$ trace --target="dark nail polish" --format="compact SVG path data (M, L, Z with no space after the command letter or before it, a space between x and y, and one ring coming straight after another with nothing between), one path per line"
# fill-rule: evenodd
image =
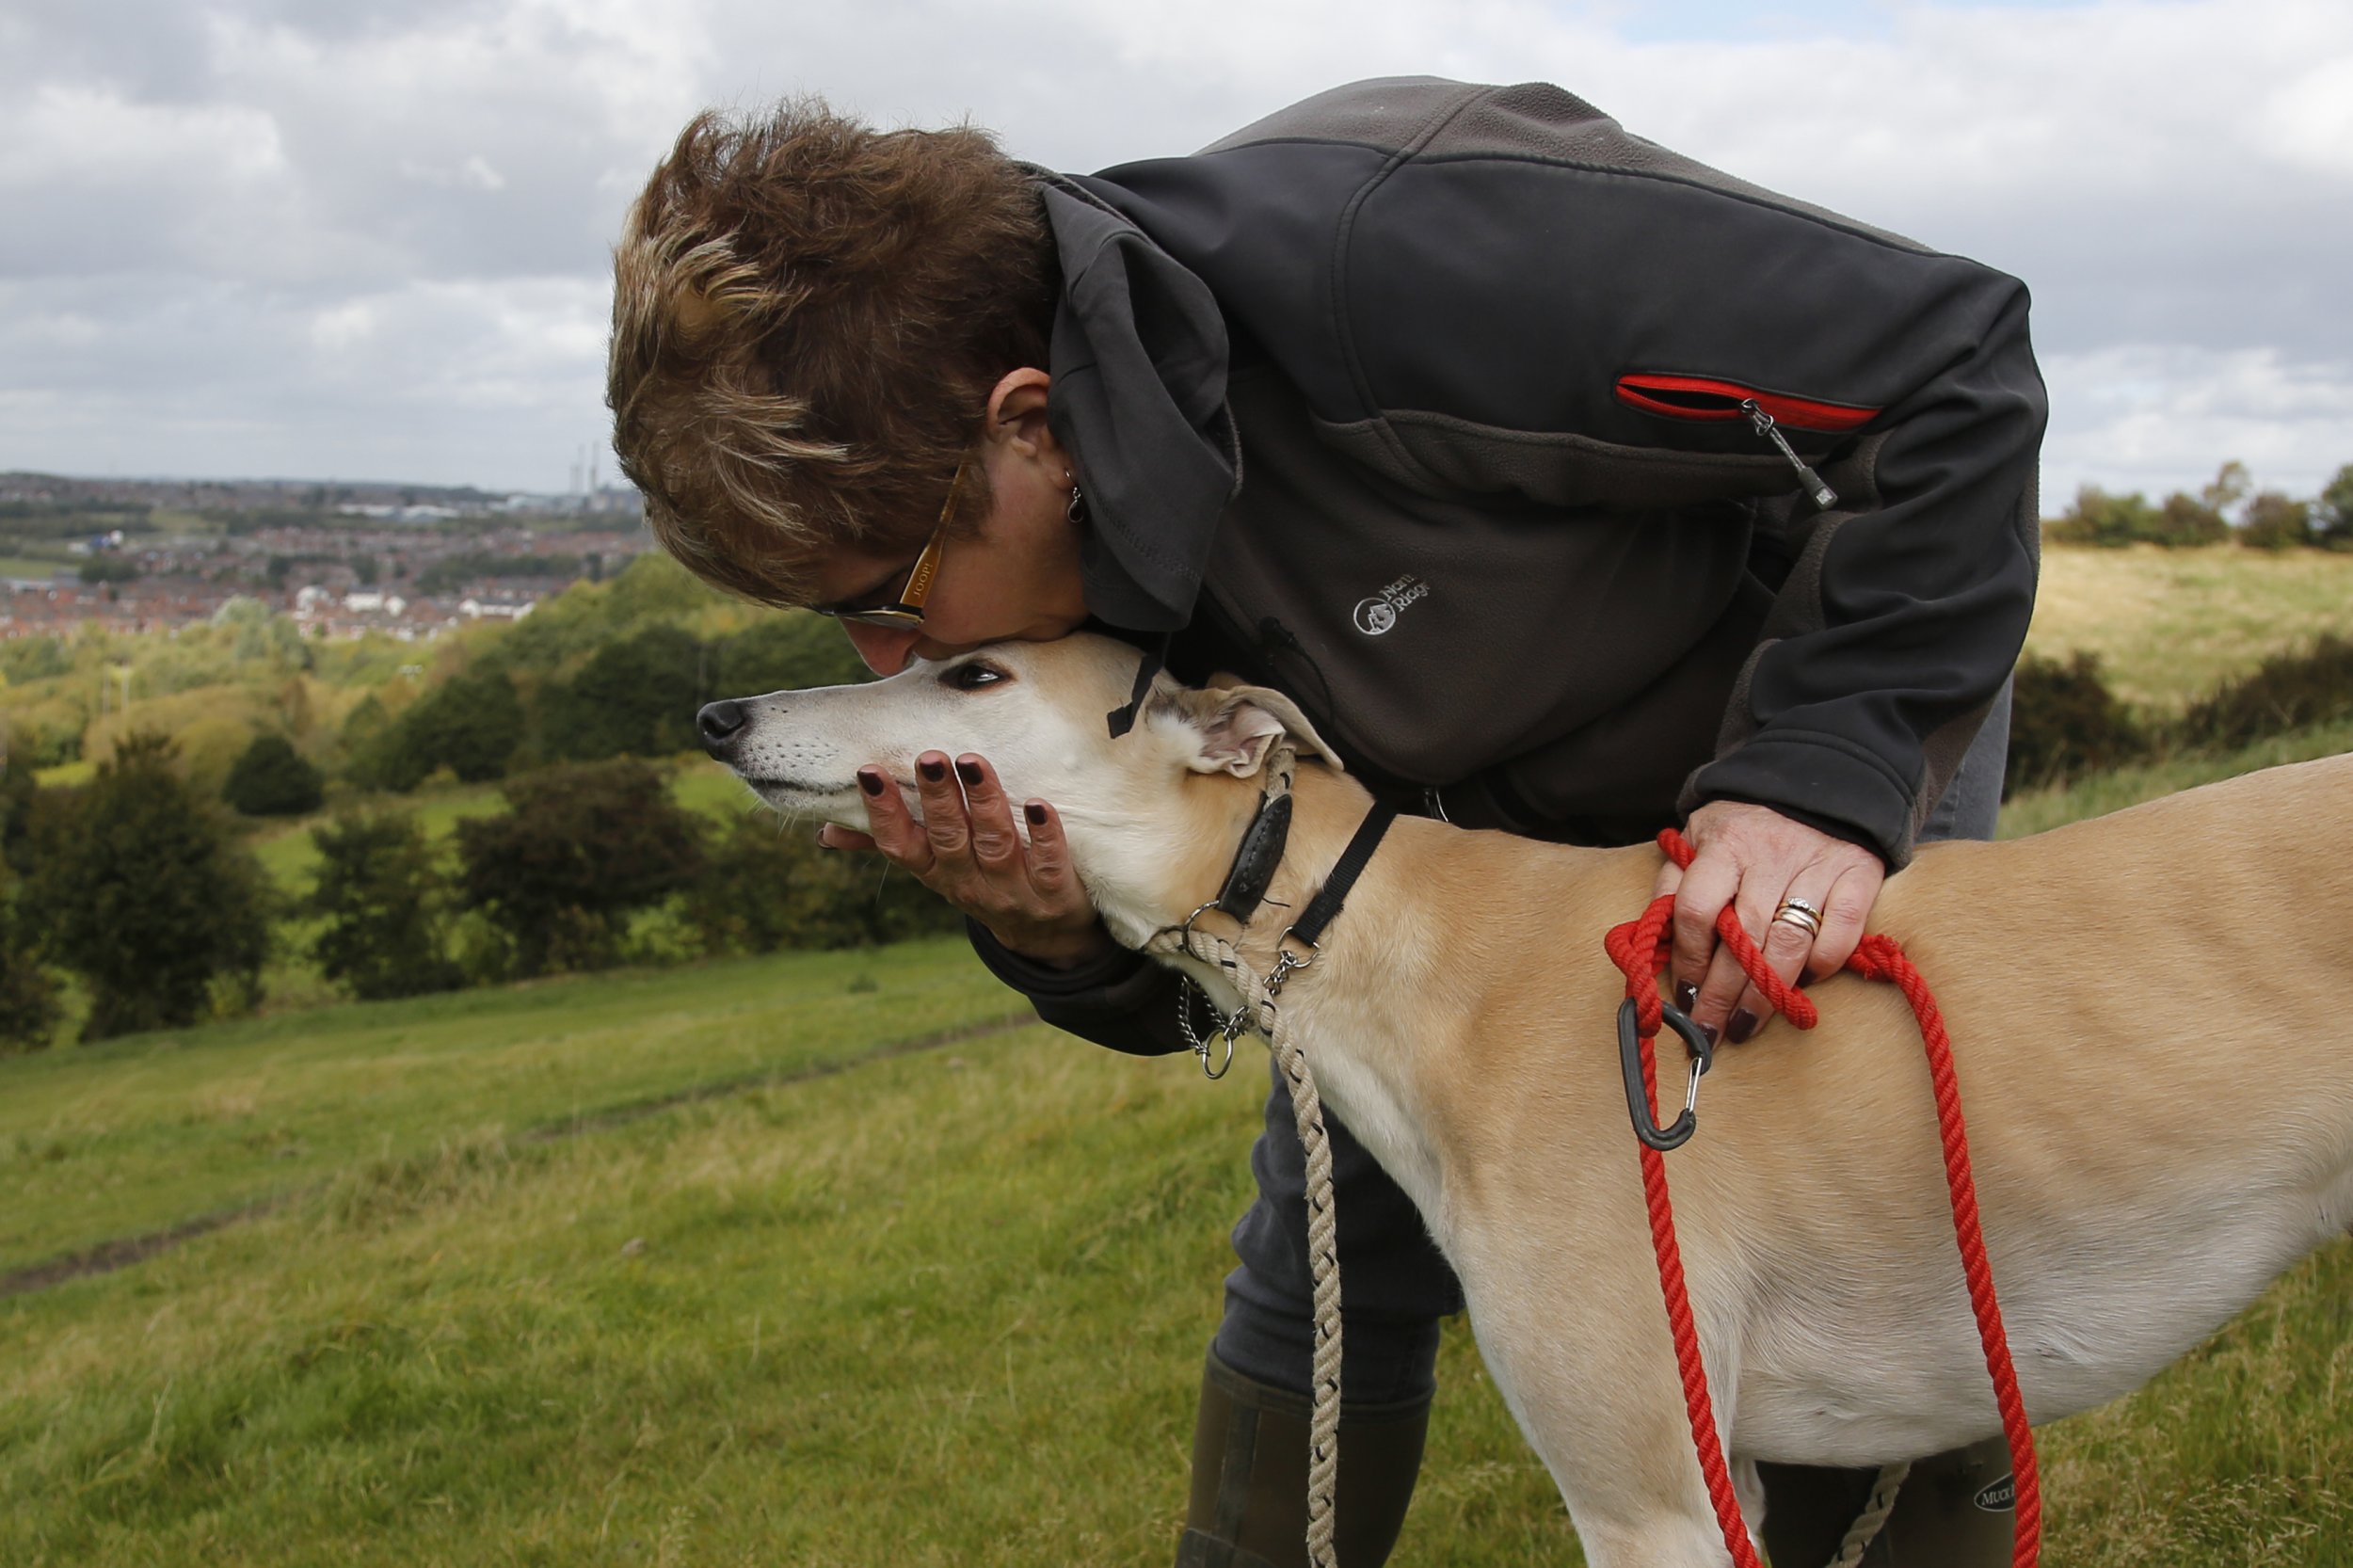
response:
M1696 1027L1701 1034L1707 1042L1711 1048L1719 1041L1719 1031L1715 1026L1703 1023L1697 1023Z
M977 787L982 783L983 777L981 770L977 762L959 760L955 763L956 774L967 787Z
M1729 1043L1737 1046L1747 1042L1760 1026L1761 1020L1750 1011L1743 1009L1735 1012L1728 1021L1725 1037Z
M878 770L870 767L858 769L856 776L859 786L870 796L879 797L884 792L887 780Z
M941 760L919 760L918 770L924 782L937 783L943 781L946 776L946 764Z
M1044 826L1048 819L1047 809L1042 803L1032 801L1025 805L1024 813L1027 820L1032 826Z
M1674 988L1674 1004L1679 1010L1688 1014L1695 1001L1698 991L1697 984L1688 982L1677 982Z

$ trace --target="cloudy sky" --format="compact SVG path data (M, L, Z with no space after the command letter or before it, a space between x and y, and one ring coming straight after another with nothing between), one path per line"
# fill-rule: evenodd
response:
M2019 274L2036 294L2035 334L2056 408L2043 465L2051 510L2081 482L2155 490L2196 484L2234 456L2263 483L2308 495L2353 454L2353 8L2340 0L2110 0L2101 4L1529 0L0 0L0 467L81 474L379 478L555 490L607 426L600 400L609 242L625 204L681 122L696 110L811 90L886 123L981 122L1021 155L1072 169L1190 150L1294 98L1355 76L1410 73L1561 83L1646 136L1736 173Z

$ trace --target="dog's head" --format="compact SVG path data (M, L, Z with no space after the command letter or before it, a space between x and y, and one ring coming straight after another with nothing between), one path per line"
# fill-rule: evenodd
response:
M870 824L856 771L872 763L897 781L919 817L914 760L926 750L987 758L1010 798L1051 801L1062 817L1076 870L1108 918L1157 904L1172 876L1187 874L1202 854L1230 854L1234 840L1225 824L1257 792L1234 781L1256 778L1278 738L1288 733L1301 751L1340 764L1289 698L1269 689L1236 684L1191 690L1160 674L1129 734L1112 738L1104 715L1127 703L1141 656L1132 647L1099 636L1078 634L1048 643L1008 642L936 663L918 661L894 677L867 684L780 693L712 704L701 716L706 747L776 809L867 831Z

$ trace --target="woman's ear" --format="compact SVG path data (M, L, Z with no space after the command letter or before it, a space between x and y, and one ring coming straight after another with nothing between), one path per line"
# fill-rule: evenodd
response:
M1047 425L1048 396L1051 378L1045 370L1023 366L1006 374L992 389L987 401L984 424L984 439L1006 442L1025 456L1035 456L1042 448L1055 444Z

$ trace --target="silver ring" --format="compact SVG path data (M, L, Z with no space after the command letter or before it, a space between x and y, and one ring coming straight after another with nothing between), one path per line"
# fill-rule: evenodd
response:
M1805 900L1792 897L1783 901L1772 918L1772 923L1785 923L1801 930L1811 939L1818 936L1822 921L1822 912Z

